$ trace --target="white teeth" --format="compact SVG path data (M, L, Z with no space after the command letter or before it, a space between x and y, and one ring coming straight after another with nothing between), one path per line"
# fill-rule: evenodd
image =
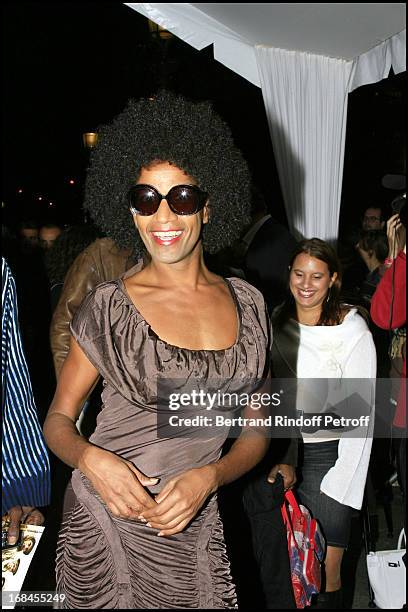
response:
M165 232L155 231L157 232L152 232L153 235L159 237L157 238L166 239L170 239L178 236L181 235L182 231L171 231Z

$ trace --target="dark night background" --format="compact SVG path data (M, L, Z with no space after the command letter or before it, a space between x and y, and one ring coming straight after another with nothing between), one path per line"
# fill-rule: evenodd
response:
M275 216L284 221L285 216L260 89L213 60L212 46L199 52L176 38L166 42L151 39L146 18L118 2L17 2L5 2L3 6L3 200L3 218L13 224L23 216L58 217L68 223L82 218L81 209L82 186L88 156L82 144L82 132L96 130L98 125L109 121L124 107L129 97L148 95L163 85L197 99L212 99L217 109L228 122L253 171L254 178L271 205ZM342 222L352 220L358 210L373 202L389 203L396 195L380 186L383 174L404 172L406 153L405 132L406 72L358 90L350 94L343 189Z

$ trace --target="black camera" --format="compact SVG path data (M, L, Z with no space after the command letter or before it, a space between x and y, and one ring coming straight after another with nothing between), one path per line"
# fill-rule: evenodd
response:
M398 213L400 218L401 222L406 229L406 219L407 221L406 214L407 216L406 209L406 192L396 198L392 201L391 206L394 215Z

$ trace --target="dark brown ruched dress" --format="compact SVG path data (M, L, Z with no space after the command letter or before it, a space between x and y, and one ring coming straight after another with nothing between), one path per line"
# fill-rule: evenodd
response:
M103 404L91 442L133 462L135 466L147 475L160 477L159 483L148 490L156 495L170 478L187 470L205 465L218 459L228 431L219 430L207 437L181 436L176 430L173 437L160 436L157 417L162 408L158 400L157 377L179 380L181 387L190 377L215 380L221 391L245 391L246 380L263 377L270 338L270 329L263 299L257 290L241 279L232 278L227 281L236 304L239 321L238 337L234 345L224 350L191 350L170 345L157 336L129 298L122 279L101 284L86 297L71 323L71 333L104 379ZM57 591L67 596L61 607L77 609L142 609L235 608L237 604L224 542L222 524L218 512L216 495L211 496L198 514L183 532L169 537L157 537L157 531L138 521L117 518L111 514L86 477L75 469L65 497L64 516L57 549ZM125 276L135 273L131 269Z

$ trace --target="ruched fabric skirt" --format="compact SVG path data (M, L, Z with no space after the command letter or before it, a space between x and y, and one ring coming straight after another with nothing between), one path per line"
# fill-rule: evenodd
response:
M225 546L222 525L215 496L211 498L198 515L182 533L167 537L157 537L157 532L140 522L116 518L109 513L106 507L96 495L90 491L85 478L75 469L65 497L64 516L57 549L57 591L66 597L60 608L69 609L178 609L201 608L213 609L236 608L236 597Z

